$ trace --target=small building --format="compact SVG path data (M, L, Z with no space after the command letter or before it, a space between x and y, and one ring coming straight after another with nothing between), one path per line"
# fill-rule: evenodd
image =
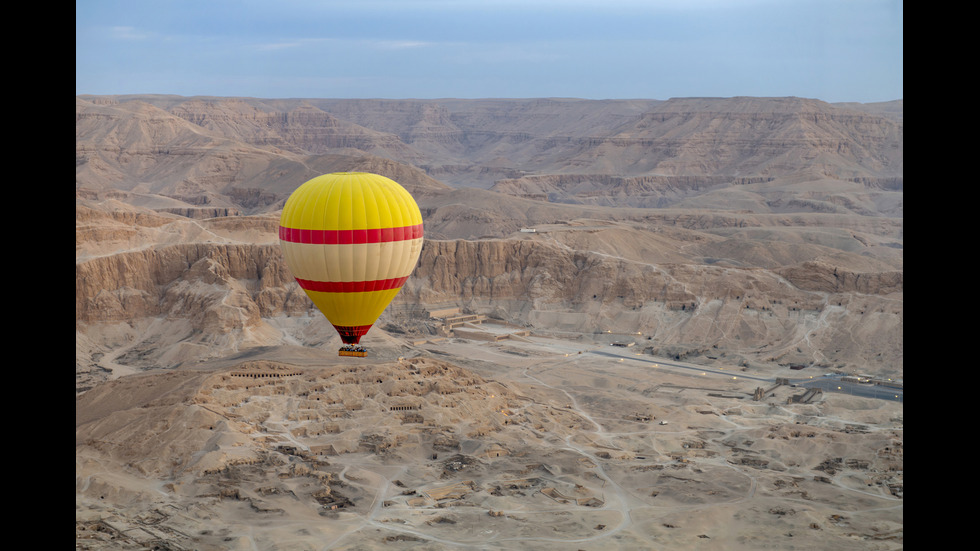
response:
M508 450L500 444L494 443L487 447L484 453L488 458L505 456L509 454Z

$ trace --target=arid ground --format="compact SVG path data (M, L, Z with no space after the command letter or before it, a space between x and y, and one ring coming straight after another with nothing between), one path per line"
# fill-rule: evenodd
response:
M800 98L685 98L666 100L274 100L161 96L80 96L76 98L76 548L204 550L541 549L893 550L903 548L903 104L832 104ZM394 178L414 195L423 213L426 241L414 275L364 339L368 358L338 357L339 337L299 288L283 263L276 234L283 201L304 180L333 171L368 171Z

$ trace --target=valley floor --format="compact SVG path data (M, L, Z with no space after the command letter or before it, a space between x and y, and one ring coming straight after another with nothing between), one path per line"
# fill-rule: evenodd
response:
M363 425L360 436L383 429L393 445L373 452L355 450L311 459L310 450L326 441L312 436L286 410L296 405L285 396L267 398L265 413L251 427L244 447L264 447L272 438L280 442L276 459L249 472L229 461L217 472L195 478L188 472L164 477L141 473L84 444L76 447L76 549L382 549L901 549L903 545L903 403L825 392L810 404L791 402L803 389L741 377L737 368L681 369L623 346L529 336L520 340L481 342L454 339L417 345L418 358L438 358L507 390L506 415L516 420L479 427L480 406L463 400L451 415L422 410L423 424L377 422L370 403L354 414ZM354 363L355 359L326 357L323 364ZM330 480L331 498L324 500L322 480ZM305 357L295 364L311 370L313 362ZM767 391L760 401L753 398L760 387ZM246 418L244 403L235 413Z

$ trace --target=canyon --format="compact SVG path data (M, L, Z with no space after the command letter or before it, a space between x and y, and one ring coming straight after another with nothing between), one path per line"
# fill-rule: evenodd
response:
M903 381L903 125L901 100L880 104L831 104L806 98L675 98L667 100L488 99L398 100L217 98L144 95L76 97L76 540L98 550L116 543L210 549L511 548L524 536L529 547L748 549L786 544L788 532L802 548L901 549L902 402L825 393L817 403L789 405L788 385L760 401L751 397L763 379L856 375ZM341 340L303 294L282 262L277 235L279 211L292 190L319 173L370 171L396 180L413 194L423 214L426 239L416 271L362 342L371 352L365 361L335 356ZM475 339L445 326L446 310L483 318L470 332L504 331L501 337ZM669 362L709 369L717 378L696 381ZM632 358L600 354L627 340Z

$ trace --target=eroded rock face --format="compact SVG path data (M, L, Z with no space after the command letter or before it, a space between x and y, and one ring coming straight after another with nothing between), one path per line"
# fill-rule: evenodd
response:
M312 333L286 335L278 325L320 318L283 264L277 241L278 210L292 189L316 174L346 169L381 173L399 181L416 196L424 217L427 239L417 268L379 324L404 337L438 332L423 316L427 305L456 306L528 326L591 333L604 330L643 334L650 348L679 354L730 353L740 361L902 371L902 117L796 98L748 98L605 102L550 100L424 101L402 100L280 100L148 97L76 97L76 326L82 336L78 363L91 366L129 341L121 359L170 365L206 350L211 354L294 339L307 343ZM451 188L431 176L445 174L455 185L474 184L493 189Z
M242 312L241 325L254 325L261 316L282 315L286 310L296 313L308 311L306 307L290 310L290 299L296 282L284 269L278 245L212 245L200 243L157 247L96 258L76 265L76 321L84 323L115 322L161 315L199 320L199 330L222 331L221 324L205 323L216 311L226 308Z
M621 300L628 305L635 305L654 300L671 303L696 303L697 298L672 281L664 271L653 266L607 258L585 251L573 251L548 242L514 239L509 240L457 241L428 241L423 251L415 277L425 282L421 286L428 294L425 300L453 297L465 299L513 301L522 300L536 303L575 304Z
M776 302L794 296L771 276L762 271L676 265L652 265L605 257L585 251L574 251L545 241L513 240L453 241L430 240L425 243L419 264L402 296L403 300L522 301L545 304L580 304L622 301L627 308L658 301L674 309L696 308L702 302L739 296L739 300ZM252 315L265 317L305 313L309 308L290 303L296 285L283 263L278 245L198 244L156 247L95 258L76 265L76 320L82 322L105 322L160 315L193 318L218 303L253 311ZM825 275L803 266L796 272L800 290L848 291L844 282L839 289L826 289ZM866 294L901 291L901 281L879 277L859 287ZM689 291L689 280L702 279L697 294ZM878 279L889 285L873 287Z
M776 271L797 287L804 290L831 293L858 293L874 295L885 295L903 292L903 272L898 270L892 271L868 273L861 273L843 269L824 262L814 261L780 269Z
M588 333L606 330L642 334L653 350L728 351L744 361L783 364L814 363L831 368L873 362L864 370L902 365L902 271L858 272L816 260L775 270L681 263L651 263L571 248L555 239L519 236L507 239L461 240L427 240L417 268L396 300L398 312L386 312L378 326L393 328L403 335L435 333L435 328L424 317L408 324L402 311L424 312L428 304L453 304L533 327L562 329ZM224 223L219 227L260 232L260 243L173 243L97 256L76 263L76 325L82 328L103 324L134 323L159 318L186 325L182 338L208 343L210 353L216 353L215 336L225 336L222 346L270 344L286 337L268 328L268 320L283 317L301 319L319 316L284 265L278 243L267 233L275 226L260 218L249 228L248 217L232 217L236 224ZM161 228L161 220L150 215L139 217L127 216L122 234L143 232L136 219ZM145 360L162 359L160 349Z

